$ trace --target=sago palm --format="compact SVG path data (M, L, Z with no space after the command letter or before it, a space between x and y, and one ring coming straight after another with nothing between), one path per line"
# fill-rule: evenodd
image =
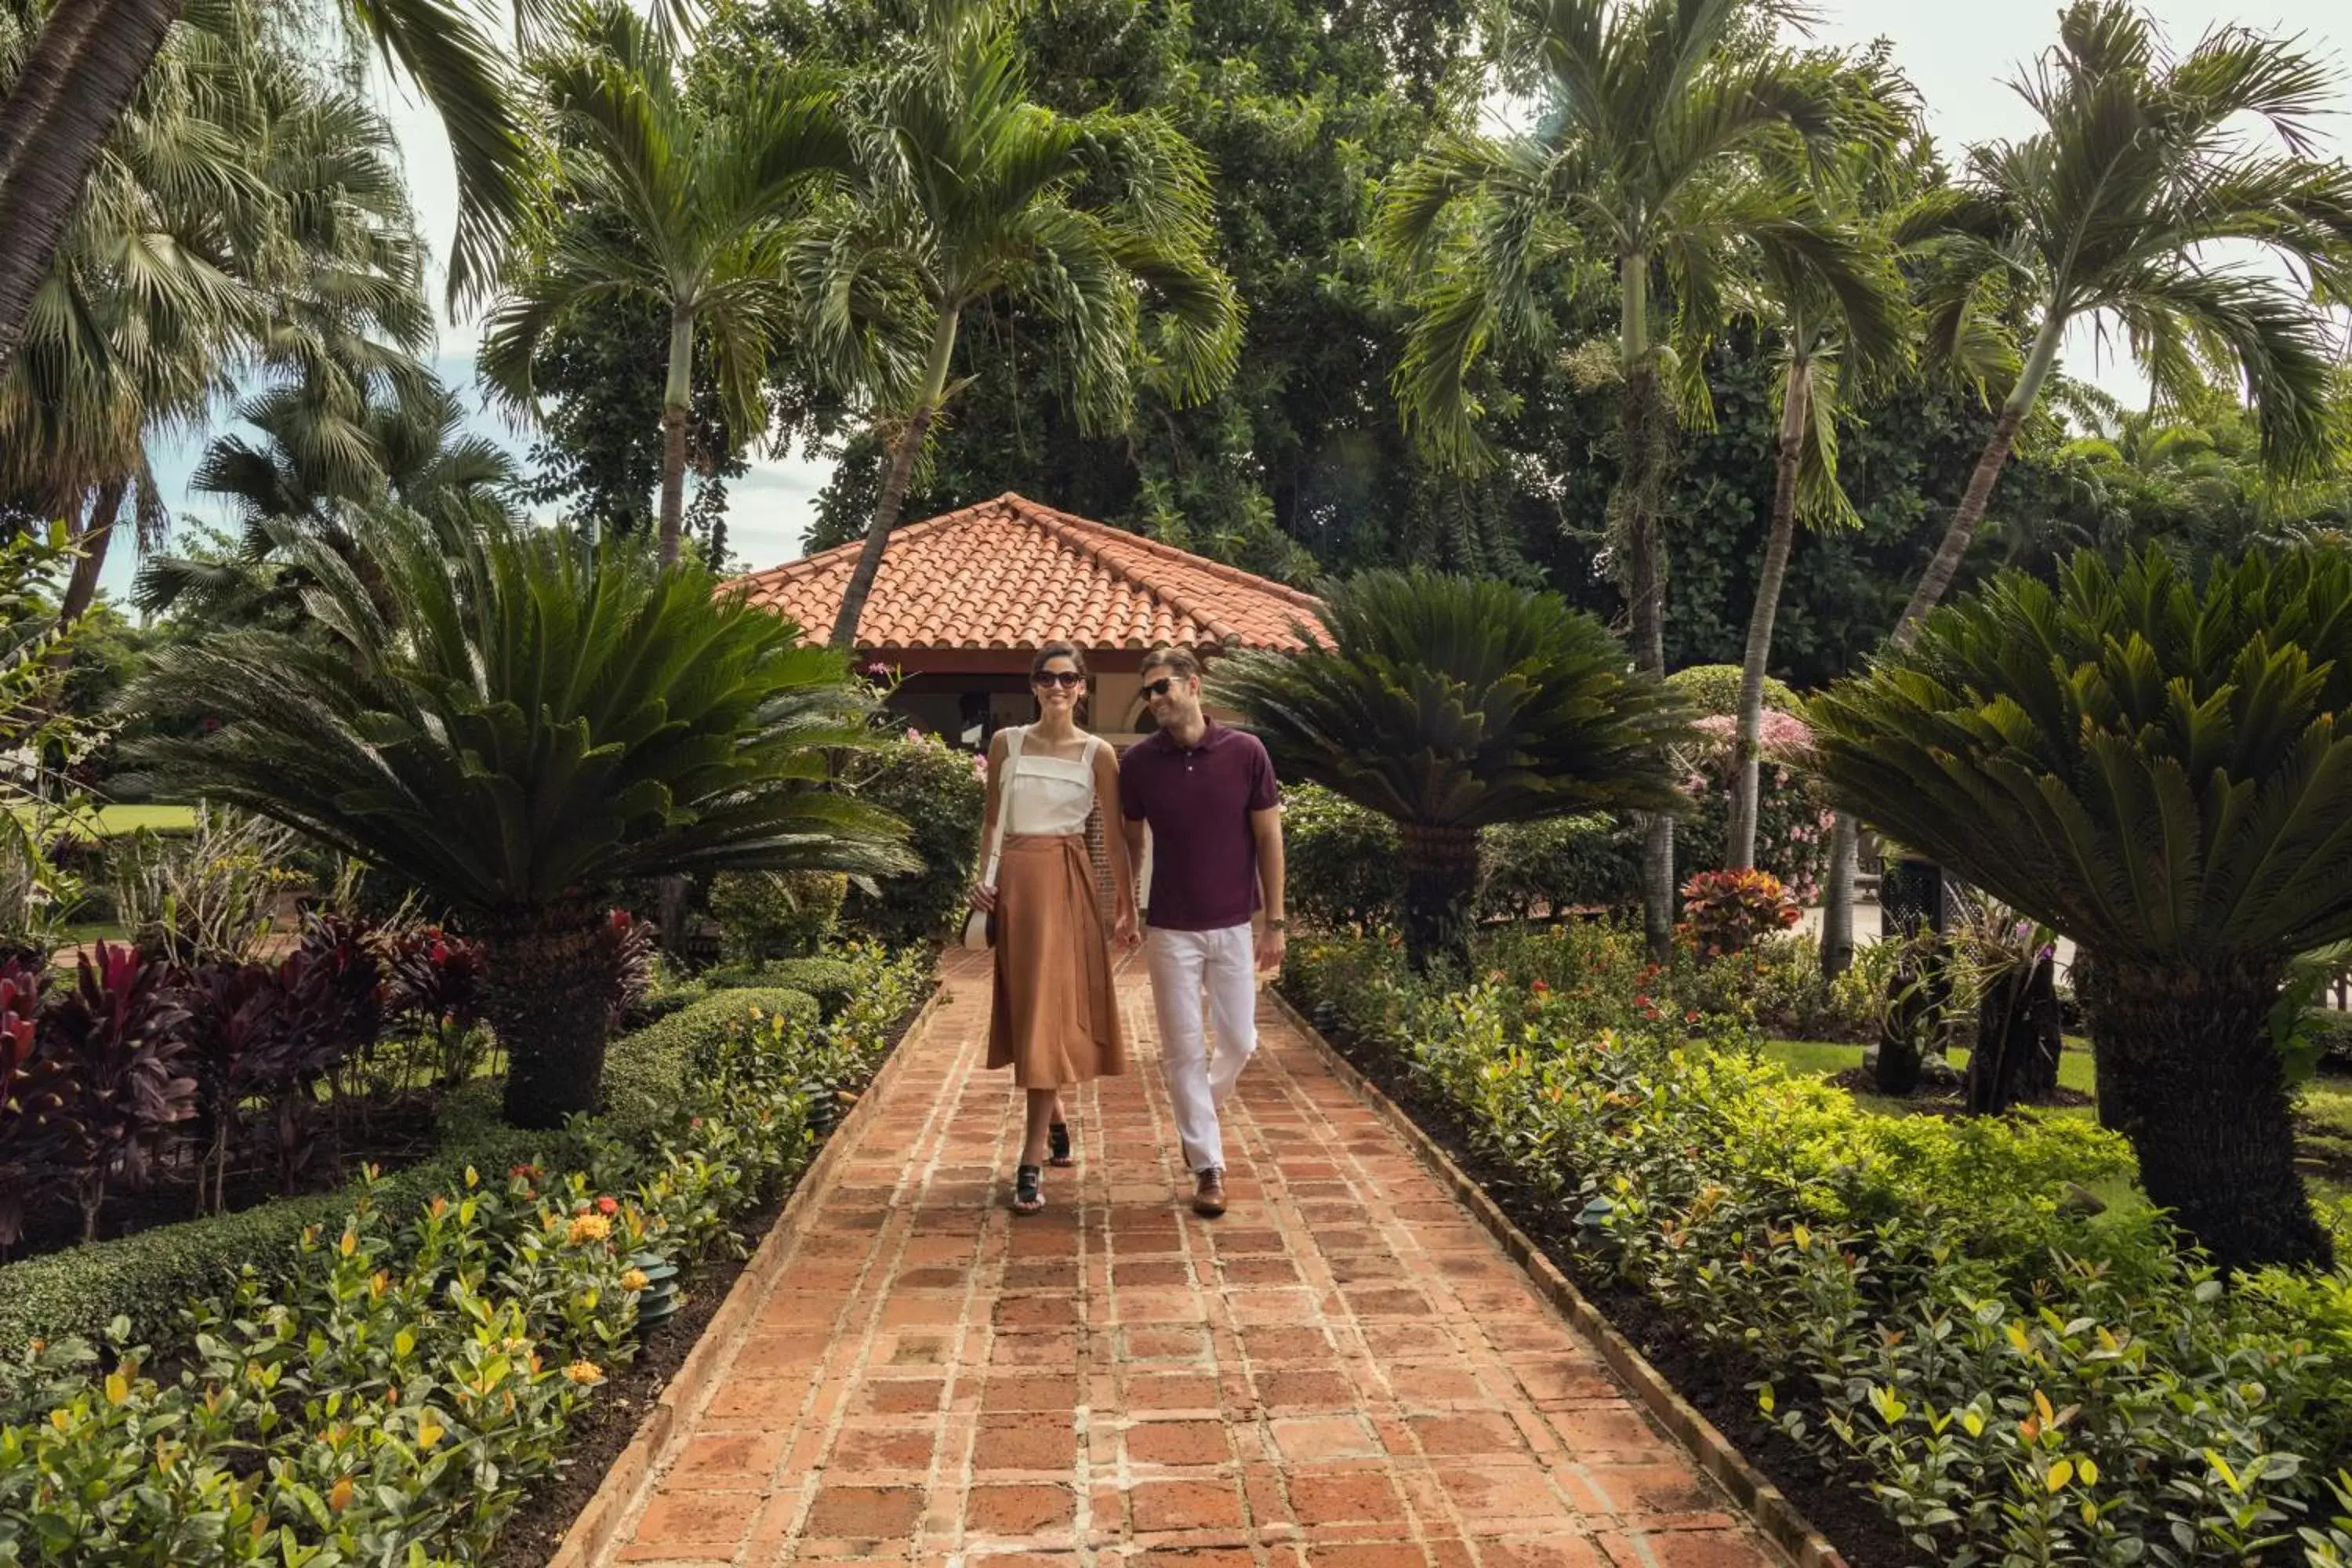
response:
M2276 1028L2283 973L2292 957L2352 934L2352 562L2327 551L2252 555L2196 586L2154 549L2114 572L2094 552L2078 553L2055 586L2014 572L1927 618L1912 646L1888 654L1867 677L1840 683L1811 703L1821 769L1838 802L2021 911L2070 936L2081 949L2102 1120L2132 1140L2147 1194L2226 1265L2319 1261L2329 1252L2299 1176Z
M1684 734L1685 710L1656 678L1633 669L1622 643L1594 616L1570 609L1558 595L1418 571L1372 571L1327 590L1320 616L1326 636L1301 626L1306 653L1229 653L1210 668L1213 700L1243 713L1283 774L1318 784L1399 823L1406 868L1405 942L1417 965L1463 952L1476 880L1480 829L1602 807L1671 813L1686 805L1674 785L1666 748Z
M825 786L830 749L867 743L865 707L838 653L803 643L791 624L727 595L699 569L659 569L620 549L597 558L563 531L448 537L396 512L368 530L362 550L403 617L388 623L357 569L320 541L281 523L279 553L313 581L309 613L321 637L249 630L192 643L138 683L126 704L200 739L154 741L143 753L161 777L195 795L246 807L387 870L463 913L491 948L491 1021L512 1055L505 1110L519 1124L547 1127L596 1104L609 1002L603 901L622 879L733 868L887 872L909 867L895 820Z
M1947 531L1896 626L1896 642L1906 641L1954 581L2021 425L2047 384L2070 324L2097 316L2116 323L2162 401L2189 398L2211 378L2245 386L2256 414L2264 464L2279 478L2305 477L2326 460L2332 353L2324 301L2352 286L2352 167L2316 154L2309 126L2330 104L2335 77L2294 43L2234 26L2215 27L2185 55L2173 56L2146 15L2127 5L2080 0L2062 16L2060 40L2019 90L2043 123L2032 136L1973 150L1967 188L1994 240L1982 248L1983 270L2030 300L2033 339ZM2258 247L2301 273L2294 283L2206 254L2225 240ZM2269 142L2248 133L2250 124L2268 129Z
M956 390L953 374L960 328L968 311L993 296L1049 320L1068 356L1062 365L1081 425L1090 431L1122 429L1130 419L1139 378L1176 405L1205 398L1231 374L1239 343L1239 306L1231 282L1216 266L1207 174L1198 150L1158 113L1063 115L1032 100L1008 13L993 0L928 0L916 34L900 44L851 110L859 173L856 190L828 206L793 254L803 301L803 344L819 376L866 403L889 437L880 493L831 636L835 647L849 647L924 443Z
M1864 310L1876 264L1848 226L1826 222L1800 192L1749 175L1759 153L1790 146L1823 158L1852 130L1853 98L1839 72L1815 58L1771 47L1736 47L1735 30L1758 9L1728 0L1511 0L1506 42L1512 70L1540 91L1545 113L1537 131L1505 141L1457 135L1393 177L1376 226L1381 246L1427 279L1394 383L1405 420L1443 458L1471 464L1487 458L1473 372L1496 337L1552 346L1544 300L1556 288L1609 288L1616 302L1622 467L1611 504L1612 541L1632 611L1633 657L1645 672L1664 674L1664 552L1660 521L1675 432L1670 378L1688 395L1704 395L1692 352L1714 326L1691 308L1735 247L1774 254L1815 275L1828 296ZM1651 948L1662 957L1671 941L1675 885L1671 817L1654 820L1645 844L1644 901ZM1673 378L1666 340L1679 335L1684 376ZM1778 21L1786 7L1766 5L1762 15Z
M651 301L667 313L669 345L663 399L659 559L677 560L682 538L688 422L698 336L709 342L730 425L740 439L755 440L766 426L762 386L772 348L785 319L784 222L822 184L845 178L851 155L832 90L813 74L771 71L707 99L687 92L679 58L656 30L623 4L582 6L562 49L536 64L555 117L561 205L545 216L495 313L480 355L484 374L512 400L532 402L532 363L551 334L583 307L617 297Z
M0 108L0 373L16 355L38 289L104 144L131 103L176 24L247 32L268 24L288 32L309 21L310 13L289 0L32 0L0 18L0 38L17 68ZM330 10L368 36L439 111L450 136L459 190L458 216L449 268L452 294L475 294L492 274L504 227L520 208L528 158L496 49L461 0L343 0Z

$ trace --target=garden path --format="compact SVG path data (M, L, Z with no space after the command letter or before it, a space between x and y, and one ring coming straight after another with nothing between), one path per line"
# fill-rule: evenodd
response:
M767 1564L866 1562L996 1568L1756 1568L1777 1560L1453 1196L1268 1003L1260 1049L1228 1114L1231 1212L1204 1223L1177 1202L1181 1173L1141 964L1122 963L1119 990L1135 1057L1129 1075L1081 1092L1072 1107L1079 1168L1047 1173L1048 1213L1017 1221L1003 1205L1020 1123L1004 1076L982 1070L990 984L977 954L950 954L948 995L917 1035L801 1216L791 1251L698 1408L684 1410L646 1497L613 1536L607 1562Z

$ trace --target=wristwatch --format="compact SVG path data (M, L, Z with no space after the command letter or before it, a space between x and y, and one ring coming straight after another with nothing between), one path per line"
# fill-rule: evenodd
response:
M1286 921L1283 919L1268 919L1264 921L1265 929L1277 931L1284 931L1286 926Z

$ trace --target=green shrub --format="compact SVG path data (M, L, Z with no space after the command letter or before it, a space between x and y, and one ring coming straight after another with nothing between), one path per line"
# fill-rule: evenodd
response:
M806 994L817 1002L822 1018L830 1022L851 999L863 980L856 965L838 957L822 954L761 964L730 964L707 972L702 978L713 985L781 987Z
M2127 1144L2084 1119L2031 1114L1959 1121L1874 1116L1819 1079L1781 1070L1737 1026L1618 1000L1622 1026L1581 1026L1610 1004L1501 973L1452 995L1417 986L1390 948L1362 941L1309 941L1295 950L1283 984L1316 1016L1392 1058L1455 1113L1474 1147L1532 1199L1570 1214L1584 1268L1646 1295L1688 1332L1754 1376L1759 1410L1835 1475L1855 1478L1926 1561L2234 1563L2332 1506L2322 1478L2352 1452L2345 1279L2268 1271L2231 1291L2145 1207L2087 1216L2070 1198L2075 1184L2117 1183L2134 1169ZM1544 955L1583 963L1596 988L1626 984L1612 935Z
M1312 784L1285 787L1283 817L1287 887L1291 910L1304 921L1328 930L1392 925L1400 919L1404 886L1401 839L1394 822ZM1476 912L1482 920L1517 919L1576 908L1621 908L1638 900L1638 861L1617 838L1614 819L1601 813L1489 826L1481 833Z
M806 1163L819 1113L868 1077L921 981L912 961L852 951L865 984L835 1026L814 1028L803 999L782 1015L730 993L688 1029L688 1010L624 1042L645 1091L666 1071L669 1088L635 1123L623 1109L567 1129L569 1168L516 1160L500 1175L470 1165L423 1195L374 1181L344 1196L343 1212L299 1232L284 1268L247 1269L229 1291L195 1301L163 1362L125 1320L106 1327L106 1361L79 1334L34 1343L0 1368L0 1563L479 1562L528 1484L560 1467L566 1421L614 1368L633 1357L638 1302L676 1266L731 1244L731 1217L781 1189Z
M2301 1016L2299 1032L2315 1051L2318 1072L2335 1075L2352 1075L2352 1013L2326 1007L2308 1008Z
M849 927L888 944L905 945L935 941L961 924L967 894L974 879L986 797L980 759L950 747L939 738L909 729L903 739L853 761L850 781L859 797L905 821L912 831L907 847L923 862L921 870L877 879L872 891L853 884L844 907L843 919Z
M1737 718L1742 668L1735 664L1715 664L1688 667L1666 676L1665 685L1691 704L1699 715ZM1779 679L1767 676L1762 699L1767 712L1799 713L1802 705L1793 689Z
M721 928L722 951L730 961L755 963L810 955L833 936L840 921L848 882L842 874L824 872L724 871L711 878L708 897L709 908Z

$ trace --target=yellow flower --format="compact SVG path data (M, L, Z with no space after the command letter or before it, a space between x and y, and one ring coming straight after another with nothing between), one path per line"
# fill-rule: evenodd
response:
M335 1482L329 1495L329 1505L333 1511L340 1512L348 1508L353 1498L355 1488L351 1477L345 1476Z
M649 1282L648 1277L641 1270L633 1268L625 1271L618 1281L621 1288L629 1291L642 1291Z
M569 1229L569 1241L577 1246L591 1241L603 1241L610 1235L611 1221L600 1215L591 1213L578 1215L572 1220Z
M581 1359L565 1367L564 1375L568 1380L578 1385L588 1386L602 1381L604 1375L600 1368L593 1363Z

